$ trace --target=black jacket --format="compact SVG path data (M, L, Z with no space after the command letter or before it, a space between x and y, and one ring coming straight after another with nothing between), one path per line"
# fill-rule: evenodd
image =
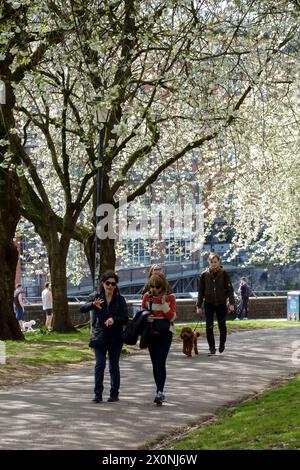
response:
M123 334L123 342L126 344L133 345L137 344L138 336L141 335L140 348L147 348L147 340L148 334L149 324L147 320L147 316L151 314L151 312L147 310L139 310L135 315L128 325L126 329Z
M233 306L235 302L234 299L234 292L229 273L222 268L215 274L211 273L208 269L203 272L200 277L200 281L199 285L197 307L201 308L204 300L209 303L216 305L223 304L229 299L229 303Z
M92 335L101 327L107 328L107 332L108 344L122 343L123 326L128 322L128 310L125 298L118 293L114 294L111 301L108 306L104 293L96 293L91 299L91 300L80 307L80 312L84 313L91 312L91 317ZM92 302L97 298L104 299L101 309L96 307ZM103 324L109 317L112 317L114 321L113 325L107 327Z

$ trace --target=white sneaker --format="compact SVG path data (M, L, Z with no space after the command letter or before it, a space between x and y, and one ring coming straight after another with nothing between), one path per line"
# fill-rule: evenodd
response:
M240 320L237 316L234 320Z

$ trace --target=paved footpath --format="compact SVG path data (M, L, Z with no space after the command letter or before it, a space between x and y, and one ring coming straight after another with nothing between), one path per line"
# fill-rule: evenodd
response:
M154 390L151 365L147 351L121 360L121 393L119 402L95 404L91 402L93 387L93 364L76 366L66 373L48 376L33 383L13 387L0 392L0 449L89 449L114 450L137 449L159 436L168 435L171 430L210 417L221 407L233 401L245 398L268 387L273 380L300 371L300 354L296 355L296 361L292 361L293 342L298 340L296 347L300 348L300 328L295 326L236 333L229 336L226 351L222 354L207 358L207 347L205 338L201 337L199 343L199 355L188 358L181 354L181 344L173 344L168 360L168 376L165 390L167 401L161 408L153 404ZM108 371L106 369L105 398L108 392Z

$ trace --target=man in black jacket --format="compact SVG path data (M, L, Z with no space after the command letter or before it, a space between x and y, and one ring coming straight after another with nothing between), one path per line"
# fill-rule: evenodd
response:
M216 352L215 341L213 329L214 319L214 313L216 313L220 335L219 352L221 353L224 351L227 334L226 321L227 307L226 303L229 298L229 306L228 308L230 312L234 312L234 293L229 274L226 272L220 264L220 259L218 255L212 252L208 257L209 267L201 274L199 286L197 306L197 312L201 317L203 314L203 310L202 305L204 300L204 308L206 320L206 334L209 347L209 355L214 355Z

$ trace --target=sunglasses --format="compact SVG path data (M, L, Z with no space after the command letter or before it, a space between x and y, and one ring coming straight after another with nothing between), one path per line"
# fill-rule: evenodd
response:
M116 282L106 281L105 280L105 285L108 286L112 285L110 286L116 286L117 283Z
M149 287L152 288L160 289L163 287L159 286L151 285L150 283Z

